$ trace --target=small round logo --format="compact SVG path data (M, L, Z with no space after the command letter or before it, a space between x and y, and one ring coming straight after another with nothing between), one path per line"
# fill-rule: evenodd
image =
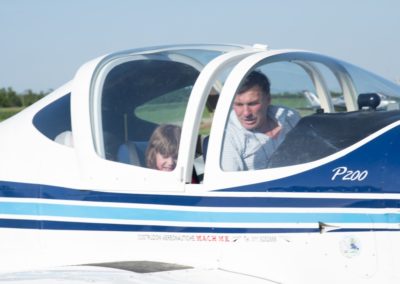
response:
M352 236L345 236L340 242L340 248L341 252L344 256L348 258L352 258L357 256L360 254L361 250L361 244L359 240L356 237Z

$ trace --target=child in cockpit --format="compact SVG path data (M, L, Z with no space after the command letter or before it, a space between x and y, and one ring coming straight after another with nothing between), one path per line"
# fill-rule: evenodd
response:
M181 128L178 126L169 124L165 124L157 127L153 133L150 139L149 144L146 151L146 164L148 168L155 169L163 171L173 171L175 168L178 154L181 131Z

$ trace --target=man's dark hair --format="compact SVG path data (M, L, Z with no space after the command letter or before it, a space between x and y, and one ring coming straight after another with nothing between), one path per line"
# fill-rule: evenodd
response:
M269 80L266 75L259 71L255 70L248 74L247 76L241 84L239 88L237 93L239 94L243 93L247 91L255 86L259 86L261 88L262 92L266 94L266 95L270 95L270 84Z

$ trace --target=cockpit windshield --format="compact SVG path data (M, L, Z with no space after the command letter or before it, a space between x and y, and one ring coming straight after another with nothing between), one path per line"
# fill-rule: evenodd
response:
M154 52L148 52L128 54L123 58L116 58L114 63L109 63L108 71L104 76L104 82L97 104L101 109L98 129L99 137L98 150L100 155L109 160L148 168L152 163L148 157L152 147L149 143L154 135L161 135L163 129L173 129L179 136L183 121L188 101L193 87L201 71L207 63L225 52L239 48L231 46L210 46L209 49L190 48L158 50ZM175 142L173 157L176 162L180 137L172 137ZM158 137L161 142L169 137ZM174 165L167 168L173 171Z
M400 85L385 79L379 76L348 63L343 63L344 66L349 73L354 83L355 89L356 87L357 94L371 93L375 93L380 96L381 102L377 109L383 109L388 110L399 109L400 97Z

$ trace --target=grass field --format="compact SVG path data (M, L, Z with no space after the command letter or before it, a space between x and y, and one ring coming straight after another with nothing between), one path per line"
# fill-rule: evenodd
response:
M170 102L172 103L158 104L148 104L144 106L136 108L135 112L136 116L144 120L159 124L164 123L173 123L182 121L183 119L186 107L186 103L180 103Z
M186 109L186 102L171 102L167 103L157 103L147 104L137 108L135 111L136 116L144 120L159 124L168 123L181 125ZM302 96L273 96L273 104L286 106L298 110L302 116L309 115L314 112L312 109L308 108L306 99ZM208 135L210 130L212 117L211 113L205 109L201 122L200 129L200 134Z
M12 116L22 110L24 108L18 107L14 107L10 108L0 108L0 121L2 121Z
M142 107L137 108L135 112L136 116L144 120L150 121L157 124L170 123L174 124L181 125L185 114L186 107L186 103L166 103L164 104L153 104ZM208 134L211 123L211 113L205 109L202 119L200 129L200 134Z
M136 109L136 115L141 118L145 120L153 122L158 124L165 123L177 123L182 122L186 107L186 102L182 103L169 102L171 103L157 104L147 104L146 106L140 107ZM293 108L298 109L303 116L311 114L311 110L305 110L304 107L308 104L303 97L290 98L283 96L274 96L273 101L274 104L283 105ZM22 110L23 108L13 107L15 108L0 108L0 122L8 118ZM202 121L201 132L208 132L208 128L210 127L209 122L211 115L207 110L205 110Z

